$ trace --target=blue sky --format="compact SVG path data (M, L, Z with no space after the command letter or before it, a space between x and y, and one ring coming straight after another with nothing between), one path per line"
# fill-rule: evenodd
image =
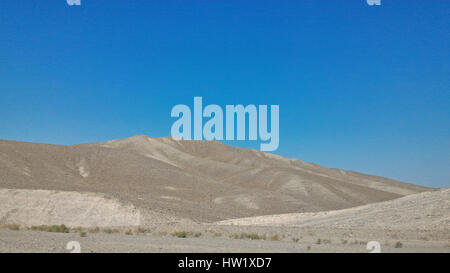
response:
M395 178L404 181L434 187L450 187L450 1L382 1L382 6L368 6L364 0L336 1L169 1L82 0L82 6L68 6L65 1L1 0L0 8L0 138L5 139L62 144L71 144L107 140L141 134L152 136L168 136L174 119L170 117L171 108L177 104L193 105L193 96L202 96L204 104L257 104L280 104L280 147L275 153L331 167L347 169ZM258 148L260 143L232 142L235 146Z

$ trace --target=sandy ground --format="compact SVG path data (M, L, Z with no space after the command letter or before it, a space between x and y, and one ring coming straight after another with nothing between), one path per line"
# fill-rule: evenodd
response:
M420 193L389 201L342 210L314 213L272 215L222 221L215 223L196 223L192 221L163 221L154 215L154 224L136 227L119 227L113 232L104 229L72 228L70 233L56 233L45 231L30 230L30 225L19 226L4 224L0 230L0 252L67 252L66 245L69 241L79 241L83 252L247 252L251 253L264 252L368 252L367 243L371 241L378 241L382 252L441 252L450 253L449 202L449 188L438 191ZM83 221L87 223L104 220L108 214L98 215L85 210ZM24 191L3 191L23 198ZM50 206L38 207L34 209L47 213ZM40 197L58 194L38 191ZM64 212L61 218L54 214L55 219L64 219ZM20 210L15 210L16 215L22 215ZM88 199L98 195L88 195ZM182 233L185 238L178 238ZM26 205L25 212L30 208ZM114 210L119 214L123 211Z
M314 213L272 215L222 221L215 223L199 223L147 214L153 223L136 227L128 226L116 227L114 231L108 228L80 228L72 225L69 233L56 233L45 231L32 230L36 221L42 225L49 219L65 221L68 223L110 223L111 217L122 220L135 215L135 211L117 210L123 206L116 204L116 200L105 198L115 206L104 207L104 199L92 194L84 195L63 192L2 190L7 205L0 224L0 252L68 252L65 248L68 241L77 241L81 244L83 252L274 252L368 252L366 246L369 241L378 241L382 252L450 252L449 203L449 188L444 190L421 193L389 201L342 210ZM36 217L23 218L24 212L34 211ZM61 196L78 198L75 203L70 199L64 200ZM88 206L79 200L91 201L98 200ZM77 221L65 218L70 215L74 216ZM22 199L27 199L23 206L19 206ZM11 223L22 221L20 226ZM54 200L48 196L59 197ZM30 203L37 204L34 208ZM12 208L15 202L19 204ZM54 208L59 204L59 210ZM43 199L37 201L32 198Z
M173 236L154 233L131 235L120 234L88 233L86 237L80 237L79 233L55 233L25 230L15 231L2 228L0 232L0 252L59 252L64 253L71 252L65 248L69 241L79 241L82 252L184 252L192 253L197 252L246 252L250 253L271 252L286 252L304 253L327 252L356 252L365 253L371 251L366 249L367 239L371 236L364 236L364 239L358 239L362 235L357 231L350 237L349 233L321 230L292 230L287 233L303 234L297 237L286 234L278 240L272 240L268 238L264 240L238 239L229 238L225 231L220 237L211 233L204 233L198 238L191 237L185 238L178 238ZM450 243L440 240L432 240L434 235L423 232L420 236L430 236L419 239L407 239L405 234L378 232L385 235L377 235L375 230L371 238L380 242L381 252L437 252L450 253ZM396 242L401 242L402 248L395 248ZM274 230L264 230L269 233L274 233ZM317 239L321 240L320 245Z

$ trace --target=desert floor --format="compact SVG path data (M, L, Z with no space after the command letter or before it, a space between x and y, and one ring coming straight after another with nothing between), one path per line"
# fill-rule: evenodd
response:
M382 252L437 252L450 253L449 232L445 231L439 232L415 231L350 230L339 230L269 227L240 227L205 225L204 226L199 225L186 230L186 238L178 238L183 235L180 227L166 226L158 229L141 231L133 230L130 235L125 234L126 230L115 233L107 233L103 231L86 231L86 235L74 230L68 233L60 233L22 229L18 230L11 230L7 228L0 228L0 252L51 252L68 253L66 246L69 241L76 241L80 243L82 253L101 252L231 252L246 252L250 253L271 252L292 252L299 253L332 252L357 252L366 253L371 251L366 249L368 241L379 241Z

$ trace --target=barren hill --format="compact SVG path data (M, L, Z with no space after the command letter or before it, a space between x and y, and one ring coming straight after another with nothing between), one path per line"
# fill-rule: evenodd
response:
M346 209L320 212L316 213L296 213L251 217L221 221L216 224L223 225L266 226L316 227L361 229L379 229L383 230L387 229L406 230L410 229L429 230L444 230L448 232L450 228L450 189L443 189L438 191L418 193L393 200Z
M204 222L210 222L234 218L284 213L315 212L348 208L397 198L407 195L427 191L432 189L380 177L336 169L331 169L294 159L290 159L254 150L237 148L213 141L193 141L175 140L171 138L150 138L146 136L135 136L130 138L99 143L93 143L69 146L42 144L11 141L0 141L0 188L102 193L127 205L133 205L141 211L145 223L146 216L155 214Z
M63 223L68 226L75 227L113 227L136 226L140 225L140 213L133 205L125 205L113 199L105 197L100 194L71 192L62 192L43 190L22 190L0 189L0 224L4 223L8 224L12 223L24 226L58 225Z

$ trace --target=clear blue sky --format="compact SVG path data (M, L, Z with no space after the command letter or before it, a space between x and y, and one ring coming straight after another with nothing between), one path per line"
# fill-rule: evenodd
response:
M306 1L168 1L82 0L82 6L68 6L65 1L0 0L0 139L66 144L101 141L141 134L152 136L168 136L174 119L170 117L171 108L179 103L192 105L194 96L203 96L204 104L280 104L280 147L275 153L331 167L355 170L428 186L450 187L450 1L412 1L382 0L382 6L368 6L364 0ZM256 144L233 142L236 146L258 148Z

